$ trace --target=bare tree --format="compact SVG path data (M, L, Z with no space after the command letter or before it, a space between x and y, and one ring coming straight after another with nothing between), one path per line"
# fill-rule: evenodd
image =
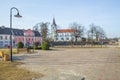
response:
M88 32L89 39L90 38L93 40L96 30L96 28L94 24L92 24L91 23L90 28Z
M92 39L92 42L95 38L96 41L100 41L98 40L101 39L105 38L105 35L106 37L104 30L99 26L94 25L96 24L92 24L91 23L90 28L88 31L88 37Z
M72 34L73 37L74 35L75 41L76 42L77 42L79 37L80 38L83 36L84 32L84 27L80 25L82 24L79 24L75 22L71 24L70 25L69 27L74 31L70 34Z
M44 41L47 41L48 31L49 33L48 25L49 27L49 22L44 22L46 23L42 22L40 23L39 23L34 26L35 28L35 30L37 30L41 33L42 37L43 42Z

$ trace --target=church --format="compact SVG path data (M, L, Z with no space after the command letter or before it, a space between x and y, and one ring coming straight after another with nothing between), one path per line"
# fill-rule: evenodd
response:
M51 37L52 41L57 42L64 42L75 41L75 36L72 35L73 32L74 34L75 30L71 29L58 29L58 25L57 25L54 17L53 20L51 27ZM79 38L78 40L80 40Z

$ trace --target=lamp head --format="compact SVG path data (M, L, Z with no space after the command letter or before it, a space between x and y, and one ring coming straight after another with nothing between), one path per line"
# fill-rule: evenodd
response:
M14 15L15 17L20 18L22 17L18 12L17 15Z

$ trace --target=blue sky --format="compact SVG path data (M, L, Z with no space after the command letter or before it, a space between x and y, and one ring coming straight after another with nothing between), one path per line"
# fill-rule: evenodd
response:
M70 23L75 22L77 22L85 26L86 30L88 30L91 23L93 23L97 25L102 27L105 31L108 37L120 37L120 0L1 0L0 3L0 25L9 26L9 17L10 9L11 7L15 7L19 9L20 13L23 17L21 19L13 18L13 27L16 28L26 29L31 28L36 24L43 21L44 22L48 22L52 23L52 20L54 16L56 20L56 22L60 27L61 28L68 28ZM14 9L13 14L16 14L16 12Z

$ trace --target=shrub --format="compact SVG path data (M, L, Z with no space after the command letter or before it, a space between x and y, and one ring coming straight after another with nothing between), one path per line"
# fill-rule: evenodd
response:
M38 46L38 49L41 49L41 46Z
M39 46L40 43L39 42L35 42L34 44L35 46Z
M39 42L35 42L34 45L34 49L38 49L38 47L40 43Z
M25 45L21 42L20 41L17 45L18 48L23 48L24 46Z
M35 49L37 49L39 47L35 45L34 48Z
M28 46L28 49L33 49L33 47L32 46Z
M41 49L41 46L35 46L34 49L39 50Z
M41 47L43 51L44 50L49 50L49 44L47 42L43 42Z

